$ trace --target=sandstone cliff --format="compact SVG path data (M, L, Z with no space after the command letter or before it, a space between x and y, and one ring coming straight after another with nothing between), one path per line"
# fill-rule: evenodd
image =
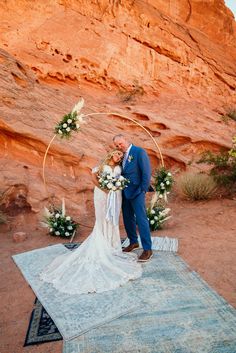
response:
M120 118L103 116L91 118L79 134L75 135L70 142L57 139L50 150L46 171L48 191L44 187L42 179L42 160L46 147L52 136L55 123L67 112L82 95L85 99L85 112L115 111L133 118L142 123L157 139L163 152L166 165L175 172L186 169L190 165L195 166L194 162L202 151L209 149L214 151L230 146L231 138L235 131L235 121L229 121L227 125L222 119L225 110L234 108L236 104L236 25L232 14L225 6L223 0L208 1L184 0L139 0L89 1L81 0L17 1L9 0L1 4L0 17L1 28L0 39L0 69L1 87L0 126L1 130L0 141L1 172L0 187L4 192L8 187L8 204L10 209L12 195L25 200L20 206L38 212L48 200L48 193L54 193L59 198L66 196L71 209L82 217L91 211L92 186L88 171L110 147L112 134L125 130L136 144L142 144L148 151L154 168L158 166L159 157L152 142L139 128Z

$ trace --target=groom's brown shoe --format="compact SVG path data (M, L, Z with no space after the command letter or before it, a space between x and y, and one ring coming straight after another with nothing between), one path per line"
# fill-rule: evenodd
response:
M144 250L140 256L139 255L138 262L146 262L150 260L152 258L153 254L152 250Z
M123 247L123 252L130 252L134 250L134 249L138 249L139 247L139 243L133 243L135 244L130 244L130 245L124 248Z

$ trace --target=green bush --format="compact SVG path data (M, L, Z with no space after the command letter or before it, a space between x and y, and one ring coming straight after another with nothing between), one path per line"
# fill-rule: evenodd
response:
M196 163L205 163L213 166L210 171L210 174L218 184L225 187L229 189L236 185L236 137L234 137L232 141L233 143L231 150L226 151L222 151L217 154L207 151L203 153L201 159Z
M201 174L185 173L179 178L177 183L179 191L184 197L189 199L192 200L204 200L208 199L212 197L217 188L217 184L216 183L212 177L206 174Z

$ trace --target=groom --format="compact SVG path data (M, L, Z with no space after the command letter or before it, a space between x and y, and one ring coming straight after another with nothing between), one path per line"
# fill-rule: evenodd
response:
M124 135L120 134L113 137L113 141L116 148L123 152L124 156L122 164L123 170L122 174L126 178L130 180L130 182L127 187L123 190L122 201L122 209L125 228L131 244L122 251L129 252L139 247L137 234L136 231L136 224L137 222L143 249L143 251L138 260L141 262L146 262L153 256L151 248L152 245L148 219L147 218L145 202L145 194L148 190L150 184L151 174L151 168L148 156L144 149L133 145L126 139Z

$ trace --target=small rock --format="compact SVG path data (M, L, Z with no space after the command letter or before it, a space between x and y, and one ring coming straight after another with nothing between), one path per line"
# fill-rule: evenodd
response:
M16 243L25 241L27 238L27 234L23 232L17 232L13 234L13 241L16 242Z

